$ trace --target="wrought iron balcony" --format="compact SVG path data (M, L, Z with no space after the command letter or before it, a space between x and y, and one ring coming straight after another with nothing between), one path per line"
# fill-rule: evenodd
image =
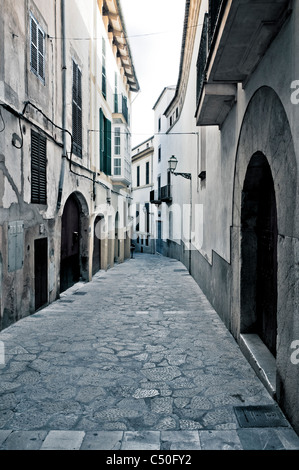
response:
M162 187L161 188L161 201L164 202L172 202L171 189L171 184L170 186L169 184Z
M208 13L203 26L202 35L198 56L197 69L197 106L196 115L197 125L216 125L221 126L235 102L236 98L237 84L246 82L254 71L272 41L279 31L291 12L291 3L287 0L278 0L274 2L266 2L262 0L210 0Z
M160 204L161 202L161 191L157 190L154 190L150 191L150 203L155 204Z

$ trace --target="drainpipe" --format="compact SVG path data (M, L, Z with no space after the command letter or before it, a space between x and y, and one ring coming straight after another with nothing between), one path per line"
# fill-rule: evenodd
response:
M65 0L61 0L61 24L62 46L62 107L62 132L63 150L60 176L58 192L57 209L58 211L61 206L64 178L66 162L67 155L66 142L66 88L66 69L67 71L66 62L66 45L65 22Z

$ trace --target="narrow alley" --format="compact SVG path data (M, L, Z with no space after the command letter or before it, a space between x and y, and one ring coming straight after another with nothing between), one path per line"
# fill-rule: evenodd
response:
M89 283L78 283L63 293L60 299L34 314L14 324L0 333L0 341L4 344L5 362L1 369L0 396L0 449L136 449L140 450L167 449L200 449L204 450L231 449L299 449L299 439L240 351L239 347L184 266L178 261L157 255L137 254L133 258L106 271L100 270ZM250 410L256 421L245 421L246 411Z

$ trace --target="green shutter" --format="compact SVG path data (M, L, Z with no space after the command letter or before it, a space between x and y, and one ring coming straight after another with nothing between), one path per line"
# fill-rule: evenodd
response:
M100 171L105 171L104 164L104 134L105 136L104 129L104 117L102 109L100 109L99 114L100 137L99 148L99 157L100 157L99 161L99 165Z
M110 122L107 118L106 123L106 173L107 175L111 175L111 145L112 147L111 140L111 120Z

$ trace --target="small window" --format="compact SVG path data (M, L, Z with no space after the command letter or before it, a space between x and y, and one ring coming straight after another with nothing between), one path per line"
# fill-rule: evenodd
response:
M149 172L150 168L149 166L149 162L146 162L146 184L149 184L150 181L149 176Z
M120 176L121 174L121 158L115 158L114 161L114 175L116 176Z
M47 141L45 137L36 132L32 130L31 133L31 204L47 204Z
M159 146L158 149L158 162L161 162L161 146Z
M45 84L45 33L32 15L30 15L30 59L31 71Z
M161 130L161 118L159 118L158 121L158 132L162 131Z

